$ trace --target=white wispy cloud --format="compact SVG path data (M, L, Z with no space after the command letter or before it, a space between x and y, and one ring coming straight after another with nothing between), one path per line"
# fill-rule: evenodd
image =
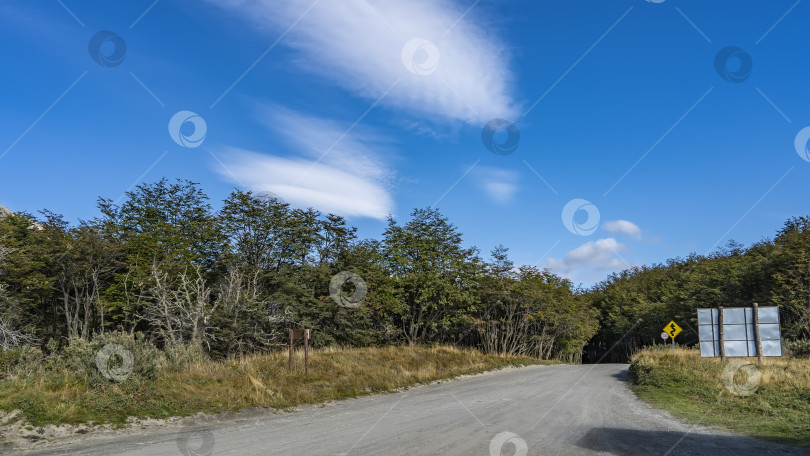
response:
M321 211L349 217L368 217L383 220L395 209L390 189L394 173L382 160L379 151L386 148L383 137L368 132L347 134L347 127L329 120L307 116L279 107L263 107L260 112L262 121L292 149L300 152L299 156L283 157L229 146L219 153L224 166L215 165L214 169L226 180L255 191L270 191L295 207L312 207Z
M294 64L306 71L315 72L356 94L395 109L403 109L421 118L430 117L482 124L495 117L514 119L518 114L509 89L512 78L507 49L485 24L475 24L475 10L464 16L469 5L442 0L321 0L310 9L313 1L271 0L208 0L213 4L242 15L256 26L258 32L274 40L289 29L281 44L300 52ZM414 38L430 41L435 47L417 47L412 56L403 56L403 47ZM430 65L431 73L426 75L414 74L405 65Z
M260 120L266 127L278 135L286 144L318 162L379 183L388 185L395 172L385 164L382 154L393 155L389 145L390 139L369 128L354 127L350 129L350 125L331 120L304 114L287 108L275 105L260 105L258 109Z
M642 235L641 229L635 224L626 220L617 220L615 221L607 221L602 224L602 227L609 232L615 234L625 235L635 239L641 239Z
M620 253L627 251L627 246L613 238L605 238L594 241L590 241L567 252L563 258L548 257L544 265L554 272L575 281L582 280L598 280L605 277L605 273L622 270L632 266L621 257Z
M474 169L474 177L477 183L490 199L499 204L507 204L511 202L518 189L517 183L518 177L518 173L508 170L491 167L479 167Z

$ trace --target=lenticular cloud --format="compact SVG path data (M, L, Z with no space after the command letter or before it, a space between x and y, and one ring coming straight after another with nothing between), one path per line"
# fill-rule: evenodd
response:
M258 31L275 40L286 32L280 44L300 52L299 69L316 73L359 96L377 101L383 106L442 121L457 120L481 125L492 118L516 118L517 112L508 89L511 79L505 47L486 27L475 23L475 10L464 14L469 5L461 8L448 1L426 0L322 0L316 3L306 1L244 0L226 2L209 0L216 5L239 13L256 25ZM403 54L408 54L408 62L403 63Z

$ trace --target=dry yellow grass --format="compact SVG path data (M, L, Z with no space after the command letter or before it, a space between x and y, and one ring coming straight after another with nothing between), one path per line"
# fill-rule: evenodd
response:
M210 413L252 407L284 408L394 390L412 385L481 372L508 366L547 363L536 359L485 355L478 351L447 346L431 347L339 348L329 348L310 351L309 375L304 375L303 352L296 352L293 372L288 371L288 355L286 351L254 355L218 362L203 362L191 364L180 371L161 370L154 381L112 383L88 385L64 374L0 381L0 410L20 409L28 420L36 425L69 423L76 424L88 421L122 423L130 416L160 418L204 412Z
M810 442L810 360L790 358L764 358L764 365L756 365L756 358L730 358L724 363L718 358L701 358L698 350L680 349L647 349L636 354L631 361L631 379L639 396L657 407L666 409L674 415L702 425L716 425L758 437L795 442ZM747 362L752 365L742 368L734 368Z
M718 382L722 386L722 378L718 375L732 359L746 362L756 365L757 357L741 358L727 358L726 363L721 362L720 358L701 358L699 350L678 348L673 352L670 348L654 350L643 350L634 356L634 362L642 365L654 367L664 365L670 368L679 368L689 372L704 380ZM806 359L783 357L764 357L762 365L757 365L757 369L760 374L760 388L771 389L806 389L810 383L810 360Z

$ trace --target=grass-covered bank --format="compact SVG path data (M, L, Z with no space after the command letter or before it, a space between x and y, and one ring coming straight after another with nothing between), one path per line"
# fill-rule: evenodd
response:
M212 413L251 407L284 408L389 391L408 386L511 366L552 363L532 358L485 355L478 351L445 346L431 347L411 347L361 348L330 348L310 351L308 377L303 373L303 353L298 351L294 372L288 372L286 352L253 355L239 360L190 362L180 368L172 368L168 365L158 366L150 378L137 375L137 355L135 373L120 383L88 377L75 368L44 368L26 375L0 380L0 410L20 410L23 418L33 425L95 423L124 423L128 416L158 418L188 415L200 412Z
M760 438L793 443L810 444L810 360L791 358L766 358L764 365L755 368L747 367L734 371L732 362L748 361L756 365L756 359L730 358L724 364L717 358L701 358L698 350L679 349L674 352L668 349L644 349L632 357L630 369L631 385L637 395L655 407L667 410L674 416L699 425L722 427L732 431ZM725 384L723 378L724 368L727 374Z

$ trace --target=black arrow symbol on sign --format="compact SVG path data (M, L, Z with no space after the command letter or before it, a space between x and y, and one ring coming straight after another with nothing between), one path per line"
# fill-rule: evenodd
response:
M674 324L673 322L670 326L671 329L670 334L673 338L675 337L675 333L676 329Z

